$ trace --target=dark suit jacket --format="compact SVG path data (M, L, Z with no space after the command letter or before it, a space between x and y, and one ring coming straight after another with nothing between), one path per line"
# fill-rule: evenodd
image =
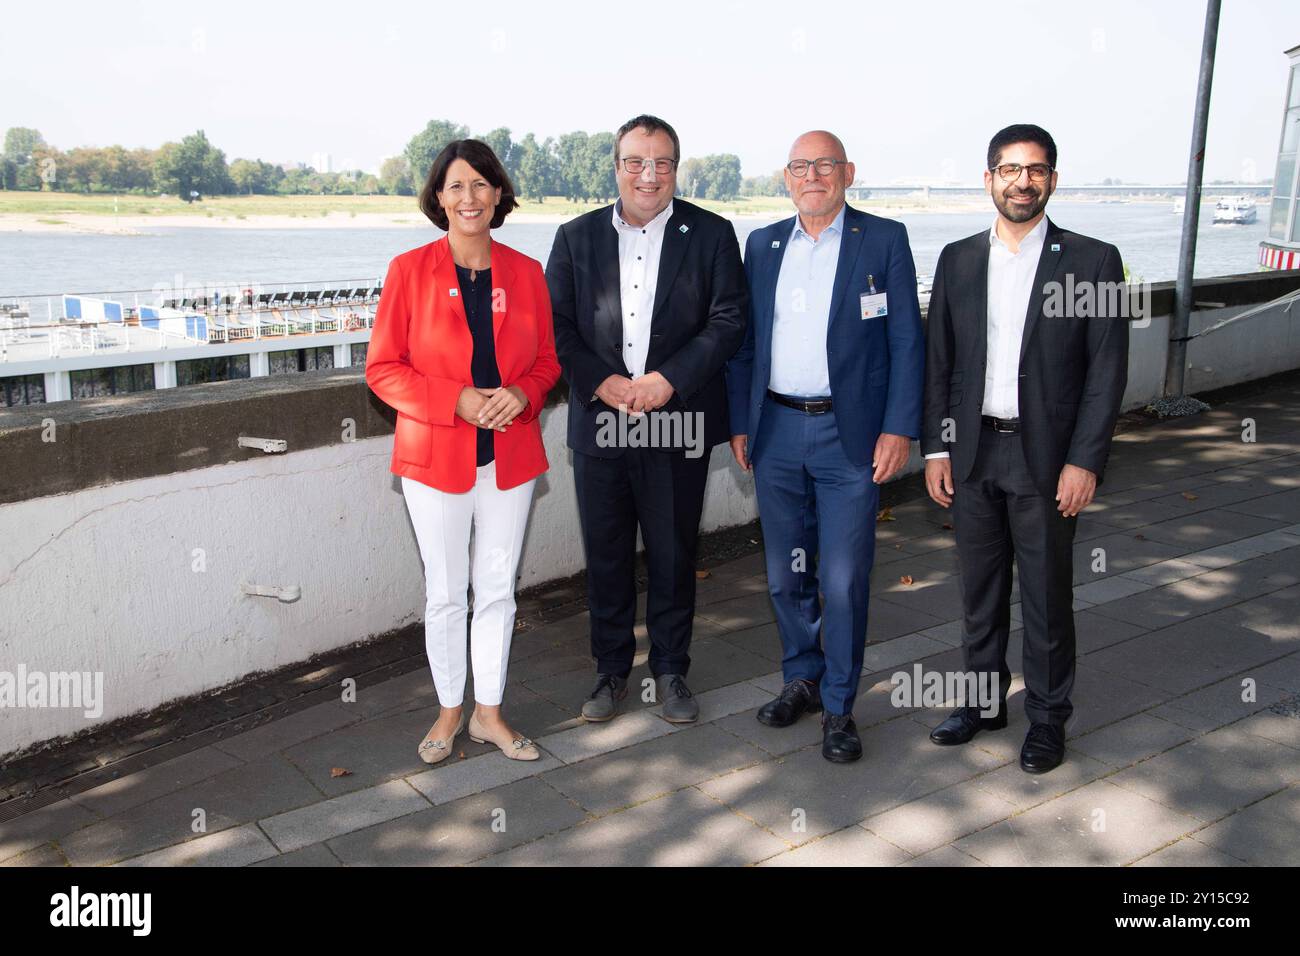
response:
M828 370L840 440L847 458L859 466L870 466L880 432L916 437L920 436L924 347L913 260L904 224L868 214L847 206L827 329ZM748 435L748 457L753 458L770 375L776 288L782 261L795 220L794 216L750 233L744 261L750 289L750 321L745 341L727 366L732 435ZM868 277L872 275L877 290L888 294L888 313L885 317L862 319L859 296L869 291Z
M748 312L745 279L734 229L728 220L676 197L672 215L665 227L645 371L659 371L676 390L664 411L703 412L704 440L708 448L729 439L727 401L723 367L743 339ZM557 232L545 273L551 297L557 355L570 390L568 444L573 450L598 457L620 457L624 449L597 445L598 415L608 407L593 395L601 383L611 374L630 375L621 355L622 327L618 234L612 222L612 206L605 206L563 224Z
M1059 228L1050 219L1033 285L1021 344L1018 388L1022 441L1028 468L1039 493L1054 500L1060 471L1067 462L1095 473L1100 484L1127 380L1128 324L1123 296L1097 295L1097 289L1123 289L1124 277L1121 257L1115 246ZM938 260L928 314L923 454L950 451L955 482L965 480L971 473L979 443L987 352L987 274L990 251L988 229L945 247ZM944 420L954 419L954 441L943 442ZM1078 293L1092 283L1091 305L1085 306ZM1076 294L1069 302L1064 294L1073 288Z

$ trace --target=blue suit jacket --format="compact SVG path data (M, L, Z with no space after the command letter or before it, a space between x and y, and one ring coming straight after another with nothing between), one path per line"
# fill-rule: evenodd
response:
M915 268L904 224L871 215L847 206L827 330L828 367L837 426L846 457L858 466L870 466L878 436L883 432L917 438L921 433L925 344L917 296ZM749 319L745 340L726 368L732 434L749 436L749 458L754 457L758 427L768 396L776 288L781 264L795 221L794 216L749 234L744 262L749 288ZM875 291L888 293L888 316L862 320L859 295L868 292L868 275L874 277Z

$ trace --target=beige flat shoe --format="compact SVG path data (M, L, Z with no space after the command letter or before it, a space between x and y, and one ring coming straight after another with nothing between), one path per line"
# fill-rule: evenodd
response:
M444 760L452 754L455 737L464 729L465 719L463 714L457 727L450 738L442 739L432 737L433 727L419 745L417 752L421 759L428 764L436 764Z
M540 759L540 752L530 739L526 737L516 737L507 744L503 744L497 740L488 738L481 726L476 721L474 714L469 719L469 735L471 740L478 743L490 742L496 745L504 755L513 760L532 761Z

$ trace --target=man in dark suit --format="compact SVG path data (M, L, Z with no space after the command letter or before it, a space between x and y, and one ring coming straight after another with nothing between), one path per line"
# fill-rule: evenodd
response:
M648 575L646 622L651 646L648 660L666 720L684 723L696 720L699 708L686 684L695 600L695 555L711 448L729 438L724 365L743 339L748 299L735 231L729 221L674 196L680 149L677 133L662 119L641 114L617 130L614 158L619 201L574 219L558 229L545 274L551 294L558 357L570 389L568 430L586 558L592 653L597 665L597 682L581 711L587 721L610 720L625 695L635 652L633 629L636 611L635 552L638 526L644 542Z
M907 463L913 438L920 436L924 349L913 260L904 225L848 207L844 194L856 175L839 138L824 130L802 134L791 148L784 178L799 215L750 233L744 262L750 289L751 319L745 341L727 367L734 455L742 470L753 469L765 548L768 583L783 650L783 691L756 715L769 726L788 727L805 712L823 711L823 757L836 763L857 760L863 753L852 714L863 662L880 485Z
M1072 547L1078 513L1088 506L1102 477L1127 378L1128 326L1122 261L1115 246L1058 228L1044 213L1057 181L1055 143L1045 129L1018 124L998 132L990 142L984 181L998 211L992 228L947 246L939 258L929 306L923 449L928 493L942 507L952 506L964 612L965 668L1000 689L996 713L967 701L933 731L930 739L941 745L965 744L979 731L1006 727L1005 698L1011 675L1006 662L1013 558L1018 568L1022 614L1025 709L1031 724L1019 760L1025 772L1044 773L1061 764L1075 670Z

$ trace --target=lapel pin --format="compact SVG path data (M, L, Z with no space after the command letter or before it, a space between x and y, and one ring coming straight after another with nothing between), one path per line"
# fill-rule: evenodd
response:
M684 234L688 232L690 227L684 224L679 227L680 232Z
M859 227L851 227L851 232L856 233L860 231Z
M458 289L452 288L448 290L451 297L458 297Z
M1058 243L1052 243L1051 246L1051 252L1061 252L1061 245Z
M773 240L771 244L771 248L775 249L779 249L781 245L780 240Z

